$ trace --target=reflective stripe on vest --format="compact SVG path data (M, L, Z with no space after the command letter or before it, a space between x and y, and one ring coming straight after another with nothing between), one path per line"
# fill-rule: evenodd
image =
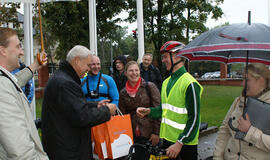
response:
M171 111L174 112L178 113L179 114L187 114L187 109L185 108L179 108L169 104L162 104L162 109L166 109Z
M184 129L186 125L187 124L180 124L168 119L164 118L163 117L161 123L164 123L170 126L180 130L184 130Z

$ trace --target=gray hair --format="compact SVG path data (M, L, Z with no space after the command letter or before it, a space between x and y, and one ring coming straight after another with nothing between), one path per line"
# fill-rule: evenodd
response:
M87 48L81 45L77 45L73 47L68 53L66 59L68 62L71 62L74 58L78 56L78 57L83 58L84 58L90 55L93 55L91 51Z

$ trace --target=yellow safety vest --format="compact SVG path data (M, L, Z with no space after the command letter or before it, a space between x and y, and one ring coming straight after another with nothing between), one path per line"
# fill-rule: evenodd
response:
M183 133L185 126L186 128L186 123L188 119L187 110L185 106L185 99L186 91L188 87L191 83L197 83L200 87L201 88L200 93L200 97L202 94L202 90L203 90L202 86L198 83L194 77L193 77L188 73L184 73L176 82L173 87L172 87L168 96L167 95L167 89L166 89L169 81L171 77L167 78L163 83L162 86L161 98L162 108L162 120L160 130L160 137L165 139L168 141L175 143L178 139L180 134ZM187 144L188 145L197 145L198 143L199 129L198 130L196 136L192 141Z

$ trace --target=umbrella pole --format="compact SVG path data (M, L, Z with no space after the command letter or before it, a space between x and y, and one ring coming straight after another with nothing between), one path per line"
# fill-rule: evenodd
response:
M44 51L44 46L43 35L42 26L41 13L40 0L38 0L38 7L39 19L40 33L41 47L41 52Z
M49 78L48 66L48 62L46 66L47 67L44 67L38 70L38 81L39 87L45 87L47 82ZM40 32L41 48L41 52L40 52L41 54L44 50L44 48L43 35L42 28L41 13L40 0L38 0L38 8L39 18Z
M245 78L244 91L244 110L247 106L247 101L246 103L247 95L246 96L247 92L246 94L247 90L246 92L247 88L248 72L248 64L249 54L249 50L247 50L246 55L246 62L245 75L244 80ZM248 11L248 25L251 25L251 11ZM245 119L245 112L243 112L243 116Z
M244 110L247 106L246 107L247 104L246 100L247 98L247 87L248 73L248 64L249 54L249 50L247 50L246 57L246 63L245 70L245 74L244 81L245 79L244 90ZM245 114L243 111L243 116L245 119Z

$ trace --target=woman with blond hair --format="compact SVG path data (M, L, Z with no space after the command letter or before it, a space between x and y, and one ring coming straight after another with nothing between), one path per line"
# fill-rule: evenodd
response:
M243 119L244 101L244 95L236 98L233 103L224 120L219 130L214 153L214 160L237 160L250 160L254 159L263 160L270 159L270 135L263 133L263 131L257 128L251 124L249 116L246 112L245 117ZM270 103L270 91L269 87L270 77L270 71L265 65L257 63L253 63L248 65L247 83L246 90L246 96L256 98L260 100L265 102ZM240 131L245 135L242 140L235 138L236 132L232 127L236 128ZM242 83L245 84L245 79ZM230 122L231 125L229 125L229 120ZM256 107L255 105L251 107Z

